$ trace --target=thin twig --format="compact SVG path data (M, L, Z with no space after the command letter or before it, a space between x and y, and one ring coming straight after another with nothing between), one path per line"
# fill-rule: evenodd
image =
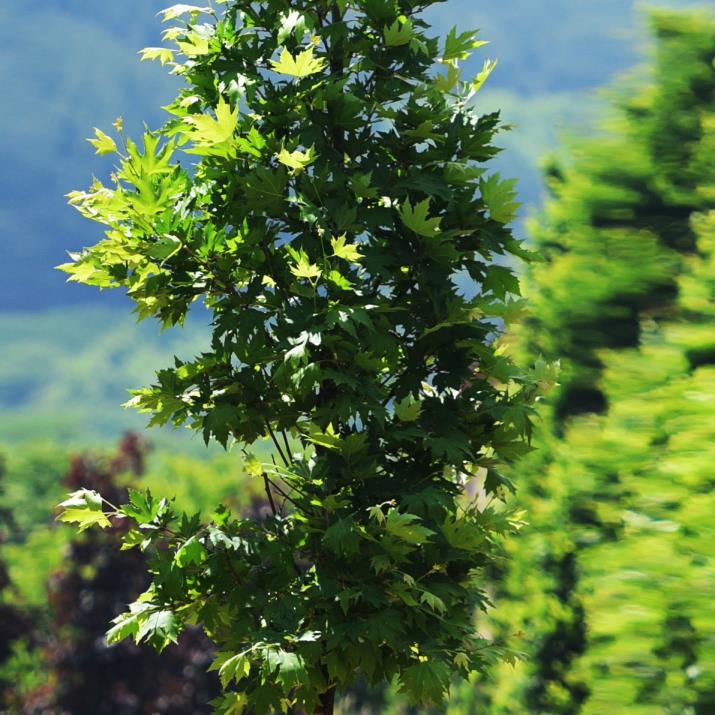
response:
M278 512L272 493L270 489L270 483L267 475L264 471L263 475L265 491L268 498L271 509L274 517L278 517Z
M286 467L290 466L291 463L285 455L282 450L280 445L270 424L268 420L264 418L264 422L268 430L270 436L277 450L279 455L282 459Z
M286 432L285 428L284 427L281 431L285 445L286 451L290 456L291 452Z

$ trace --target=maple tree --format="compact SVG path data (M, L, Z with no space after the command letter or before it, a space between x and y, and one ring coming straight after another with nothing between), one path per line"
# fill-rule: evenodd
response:
M201 7L179 4L164 11L169 47L146 48L142 57L160 61L186 80L162 129L145 132L138 145L116 123L117 139L99 130L91 141L99 154L116 155L118 163L108 186L96 179L89 190L70 193L70 202L85 216L107 226L105 238L62 267L72 280L101 288L125 288L140 318L155 317L166 327L182 324L191 306L200 300L211 314L212 340L203 354L159 371L154 385L136 391L130 404L151 416L151 425L185 425L244 455L246 470L262 482L272 511L265 519L234 516L223 506L208 516L179 514L167 499L132 490L128 505L111 504L95 490L76 491L64 504L62 518L88 529L121 518L131 523L123 548L140 547L149 557L152 584L108 632L109 643L129 637L165 648L187 624L200 624L219 649L215 664L226 692L214 704L218 713L305 711L332 714L336 690L350 685L358 675L374 686L395 679L416 703L441 702L454 674L464 677L509 653L474 632L473 612L488 605L479 571L494 557L499 539L516 527L518 519L497 500L508 484L498 467L527 450L532 406L542 381L516 368L499 345L499 332L522 308L517 280L505 257L530 257L507 227L517 209L513 183L487 171L500 116L478 112L475 96L495 65L488 59L476 79L463 79L460 64L484 43L471 30L434 40L420 12L435 2L408 0L231 1ZM479 287L473 298L458 286L458 276L469 276ZM477 481L483 500L469 499L464 485ZM266 439L274 451L268 463L257 458Z

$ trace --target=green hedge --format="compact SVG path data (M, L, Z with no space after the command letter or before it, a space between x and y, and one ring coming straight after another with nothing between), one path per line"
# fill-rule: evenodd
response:
M531 273L529 294L533 315L513 341L524 354L562 360L561 386L544 407L534 454L514 474L530 526L510 546L512 563L498 579L500 594L492 628L516 636L528 659L515 670L504 667L490 686L485 714L560 713L651 715L670 713L715 713L715 377L715 20L707 14L656 12L650 17L656 43L652 67L623 81L610 95L616 110L599 137L572 146L573 163L548 167L553 195L531 234L548 259Z

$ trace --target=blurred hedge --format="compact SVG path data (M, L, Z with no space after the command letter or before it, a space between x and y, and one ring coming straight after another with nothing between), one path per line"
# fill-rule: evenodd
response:
M520 644L528 659L515 670L504 668L486 689L484 714L520 713L653 715L663 713L703 715L715 713L715 287L715 19L708 14L655 12L650 18L656 44L651 68L622 82L610 95L615 111L599 137L572 146L572 163L547 167L552 196L530 234L547 260L531 272L528 291L533 315L513 341L526 358L562 359L561 386L545 407L534 454L512 474L531 525L510 545L512 564L498 579L494 627Z

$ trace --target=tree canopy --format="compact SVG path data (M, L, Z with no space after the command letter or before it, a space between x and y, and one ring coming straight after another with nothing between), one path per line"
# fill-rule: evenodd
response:
M166 327L182 323L192 305L200 301L211 312L212 338L203 353L159 371L154 385L137 391L130 404L151 416L151 424L187 425L206 439L243 452L247 470L263 483L271 511L267 518L245 518L220 507L209 518L178 513L166 499L135 491L126 505L108 504L97 491L79 490L63 503L62 519L89 529L125 517L135 525L124 541L151 554L152 584L108 632L110 643L130 636L163 648L189 623L201 623L219 649L216 665L226 692L215 704L218 712L333 711L335 691L360 675L373 685L396 679L415 703L441 702L454 672L464 677L509 654L474 631L473 612L488 603L480 570L493 559L498 541L518 524L497 499L508 485L499 466L527 450L532 404L544 379L543 364L534 376L519 372L498 343L501 327L521 311L518 281L506 259L529 256L507 227L516 210L514 183L486 170L500 125L498 113L479 113L477 94L496 64L487 58L476 78L462 78L461 63L483 44L476 32L451 30L443 42L431 37L420 12L433 3L410 0L271 1L267 3L225 2L219 8L176 5L164 11L168 47L147 48L142 55L168 66L186 81L164 126L134 142L116 121L114 137L98 128L90 141L100 155L116 155L118 164L109 181L69 195L81 214L106 226L105 238L62 267L74 282L126 290L140 318L155 317ZM480 288L472 298L457 288L457 275L468 275ZM263 463L251 446L272 443L273 460Z

